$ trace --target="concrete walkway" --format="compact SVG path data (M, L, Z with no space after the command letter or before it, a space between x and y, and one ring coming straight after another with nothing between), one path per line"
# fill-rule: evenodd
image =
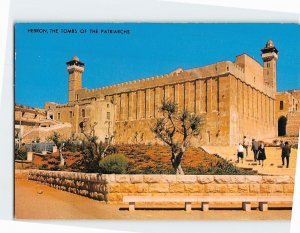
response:
M70 193L61 191L55 189L32 181L22 180L16 180L15 187L15 215L17 219L116 219L139 220L220 220L290 220L291 216L291 210L270 210L266 212L262 212L258 210L247 212L240 210L211 210L208 212L203 212L199 209L195 209L191 212L185 212L182 206L163 206L170 209L157 209L137 210L129 213L127 204L120 203L108 204ZM146 207L144 206L136 206L139 207ZM242 206L235 206L240 208Z
M254 162L254 157L250 147L248 149L248 157L244 157L244 163L236 163L237 159L237 154L236 150L237 150L236 146L203 146L202 148L209 153L213 154L217 154L221 157L233 163L238 167L245 168L250 168L258 172L258 174L267 175L286 175L295 176L295 170L297 155L297 150L292 148L290 159L290 164L289 168L283 167L281 157L281 149L278 147L265 147L267 159L264 162L264 166L258 165L258 162Z

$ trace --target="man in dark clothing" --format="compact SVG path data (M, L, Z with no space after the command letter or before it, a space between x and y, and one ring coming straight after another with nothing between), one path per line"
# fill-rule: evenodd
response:
M289 166L289 159L291 151L291 147L290 147L288 142L286 141L283 148L282 149L282 164L284 167L285 158L286 160L286 168L290 167Z
M253 151L254 155L254 160L256 163L257 158L258 148L259 147L258 142L254 139L252 139L252 143L251 150Z

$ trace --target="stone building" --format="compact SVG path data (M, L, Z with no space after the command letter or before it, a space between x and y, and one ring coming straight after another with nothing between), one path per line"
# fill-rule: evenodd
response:
M184 70L180 68L168 74L142 79L94 89L82 88L82 76L84 72L85 65L76 55L71 61L67 62L67 68L69 75L68 103L62 105L50 102L45 103L45 109L48 119L70 123L72 127L72 132L79 136L92 125L95 125L95 133L102 142L107 139L110 135L114 134L114 143L152 143L157 141L150 129L155 119L161 116L159 109L163 100L171 100L177 103L179 110L185 109L202 116L205 122L199 136L192 141L193 145L233 145L241 141L243 136L254 137L258 139L277 137L277 119L275 115L276 67L278 56L278 51L270 39L261 51L263 65L247 54L237 55L235 61L223 61L202 67Z
M290 90L282 92L277 92L276 95L276 118L278 121L278 136L298 136L299 134L300 118L300 111L299 107L300 99L300 90Z
M68 123L59 122L51 119L52 118L47 118L47 112L45 109L35 108L30 107L18 104L15 104L15 144L25 143L29 143L42 141L46 141L55 131L61 134L63 138L68 138L71 134L71 125Z

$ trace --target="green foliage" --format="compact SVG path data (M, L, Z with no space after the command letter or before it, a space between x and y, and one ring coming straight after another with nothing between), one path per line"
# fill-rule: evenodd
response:
M42 153L42 151L35 145L32 146L32 151L36 153Z
M99 169L101 173L106 174L125 174L127 170L128 164L128 159L122 154L112 154L102 159L99 163Z
M83 172L89 172L87 173L94 172L98 172L99 168L99 163L98 157L94 157L93 150L93 148L92 147L88 147L90 148L84 150L83 153L83 159L81 161L81 167L83 167Z
M62 169L60 167L56 165L57 166L53 166L50 170L55 171L60 171Z
M43 165L39 166L39 170L49 170L48 165L46 164L41 164Z
M252 175L256 173L253 171L249 171L238 168L232 164L227 161L223 159L221 159L215 164L209 168L206 169L199 165L199 172L200 174L211 175Z
M54 133L50 138L49 136L49 140L53 141L53 142L58 149L60 148L62 144L61 139L61 137L59 133L55 132Z
M76 152L78 151L78 147L74 140L71 138L67 139L64 143L64 151Z
M15 158L18 160L26 160L27 158L27 148L25 146L21 146L21 147L15 150Z

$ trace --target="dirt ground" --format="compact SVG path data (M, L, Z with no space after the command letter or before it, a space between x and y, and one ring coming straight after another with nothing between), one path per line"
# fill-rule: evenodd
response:
M77 195L55 189L32 181L22 180L16 180L15 187L15 215L16 219L113 219L136 220L165 220L169 219L178 220L290 220L291 216L291 209L270 210L265 213L255 209L250 212L246 212L238 209L234 210L222 209L213 209L207 212L203 212L199 209L195 208L190 212L185 212L183 208L178 208L178 206L172 206L164 209L160 208L152 208L144 209L143 206L137 206L137 210L133 212L128 212L128 206L122 203L118 204L106 203L101 202Z

